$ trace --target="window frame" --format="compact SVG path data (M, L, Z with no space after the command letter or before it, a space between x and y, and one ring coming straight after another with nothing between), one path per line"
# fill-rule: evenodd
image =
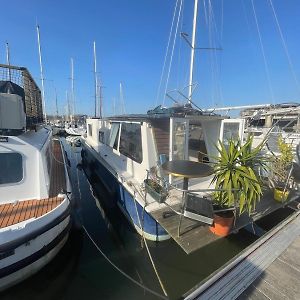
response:
M143 153L142 136L142 122L122 122L121 125L121 127L119 135L119 153L135 162L139 164L142 164L143 160ZM140 138L141 144L140 142L141 148L141 158L142 159L138 160L133 156L128 153L124 152L124 153L120 151L120 147L121 141L122 131L124 124L134 124L139 125L140 133Z
M9 182L1 183L0 181L0 186L8 186L20 184L24 181L25 177L25 161L23 156L20 152L14 151L10 151L12 152L0 152L0 156L2 154L16 154L20 156L21 158L22 177L21 178L19 181Z

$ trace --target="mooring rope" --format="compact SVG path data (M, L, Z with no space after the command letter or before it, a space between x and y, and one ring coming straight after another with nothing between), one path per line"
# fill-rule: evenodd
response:
M163 283L160 277L156 267L149 249L148 246L144 233L144 226L142 226L138 212L135 197L135 191L134 194L134 199L135 208L139 223L140 227L142 231L142 235L147 252L152 265L158 280L163 291L166 297L168 295L165 288ZM146 201L144 201L143 213L144 213L146 204Z
M140 287L152 294L162 299L166 299L167 300L168 298L156 292L142 284L134 279L122 270L110 260L100 248L97 244L93 239L83 224L82 223L82 227L84 231L90 240L96 248L107 261L118 271L124 276L131 281Z
M145 290L159 298L168 300L169 298L162 295L149 288L143 284L139 282L130 276L122 270L109 259L93 239L84 225L80 219L80 221L81 225L85 233L89 239L95 247L106 260L118 271L129 280ZM95 196L91 185L87 179L90 189L91 193L94 199L97 200L96 196ZM81 192L79 186L80 186L79 181L78 173L77 174L77 183L79 190L79 196L81 199ZM76 157L76 161L78 164L77 155ZM138 276L140 277L138 273L137 271ZM163 287L163 291L165 292L164 289ZM78 168L77 171L78 172Z

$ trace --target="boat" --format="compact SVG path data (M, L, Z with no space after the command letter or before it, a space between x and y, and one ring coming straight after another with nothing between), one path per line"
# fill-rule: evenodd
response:
M80 136L85 134L86 133L86 129L84 125L80 125L71 123L66 123L65 128L64 127L65 132L69 135L76 136Z
M82 138L82 157L84 162L90 164L111 195L111 200L118 206L138 232L150 240L159 241L169 239L169 235L166 231L152 215L153 211L157 210L160 204L150 195L145 196L142 186L150 171L155 169L160 173L159 162L163 157L171 160L180 159L187 159L196 161L207 162L210 156L216 155L216 149L214 144L218 139L223 140L230 135L242 136L243 128L243 120L234 120L211 114L202 114L189 105L181 107L166 109L159 107L143 115L126 115L107 118L93 118L87 119L87 136ZM189 183L191 189L209 187L211 175ZM169 197L171 202L180 203L181 199L178 195L172 199ZM178 180L175 185L182 186L182 180ZM143 218L143 225L139 224ZM176 181L173 177L170 182Z
M53 138L50 126L46 126L43 111L43 104L40 90L27 69L23 67L0 64L0 71L1 76L0 85L0 234L0 292L22 281L37 272L54 258L67 241L71 224L70 210L71 188L67 167L65 153L59 140Z
M205 172L196 178L190 179L187 190L187 178L178 177L182 172L166 172L166 163L178 161L200 162L205 170L207 165L215 162L219 154L216 146L220 141L226 147L226 143L232 138L243 143L245 124L245 118L231 118L211 112L206 112L200 108L192 101L193 86L193 66L195 46L195 31L197 15L197 0L195 0L193 32L192 36L190 74L188 88L188 96L183 95L187 103L181 104L176 100L174 105L168 108L160 105L144 114L136 114L122 115L103 118L95 116L86 120L87 132L82 138L82 157L83 165L88 164L110 194L111 206L119 208L131 224L143 238L153 241L162 241L173 238L181 247L188 254L219 239L207 229L214 223L212 202L207 193L214 191L213 172ZM230 234L250 225L254 226L256 221L270 213L282 207L284 203L276 203L269 192L264 194L261 200L249 214L236 215ZM210 215L200 214L197 205L211 207ZM181 236L180 231L182 223L185 228L185 233ZM151 182L159 183L159 188L151 187ZM291 194L290 202L299 196ZM187 201L193 205L187 207ZM97 103L95 99L95 113Z

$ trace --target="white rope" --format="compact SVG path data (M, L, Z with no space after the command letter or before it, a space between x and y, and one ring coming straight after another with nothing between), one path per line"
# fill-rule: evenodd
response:
M260 45L264 62L265 70L267 79L270 92L271 98L272 98L272 102L275 103L273 90L272 87L270 77L268 64L266 58L266 57L262 40L262 38L261 34L257 17L253 0L251 0L253 12L256 24L256 26L259 38Z
M277 27L284 50L288 61L289 67L296 84L299 91L300 91L300 85L295 72L291 59L286 42L283 35L279 22L277 16L272 0L269 0L270 5L274 16Z
M173 58L174 50L176 42L177 35L179 22L180 20L181 12L183 1L184 0L181 0L180 3L180 5L178 15L176 26L174 37L172 48L170 60L167 76L166 85L165 84L165 89L163 97L163 105L164 107L165 97L165 96L167 93L168 84L169 80L170 74Z
M167 47L164 60L163 66L162 70L159 84L157 92L156 103L156 107L158 104L158 103L161 87L164 73L166 64L167 57L169 52L169 47L173 30L173 27L176 14L178 4L179 0L177 0L176 3L174 10L170 32L168 40Z
M111 261L100 248L93 239L83 224L82 227L84 231L90 240L96 248L107 261L118 271L124 276L132 282L144 289L150 293L162 299L168 299L168 298L150 289L144 285L140 283L131 277L122 270Z
M144 233L144 226L142 226L138 212L135 197L135 192L133 198L135 206L136 213L138 218L139 224L142 231L142 235L147 252L152 265L159 282L162 289L165 295L165 296L169 296L168 295L161 279L157 270L151 254L149 249L148 246ZM146 203L146 201L144 201L143 214L144 214Z

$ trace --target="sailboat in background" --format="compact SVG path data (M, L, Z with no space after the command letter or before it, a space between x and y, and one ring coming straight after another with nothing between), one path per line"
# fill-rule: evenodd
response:
M69 98L68 100L69 120L70 121L65 124L65 132L69 135L76 136L80 136L86 133L86 129L84 124L78 124L75 115L75 102L74 83L74 65L73 58L71 58L71 105L69 105Z

